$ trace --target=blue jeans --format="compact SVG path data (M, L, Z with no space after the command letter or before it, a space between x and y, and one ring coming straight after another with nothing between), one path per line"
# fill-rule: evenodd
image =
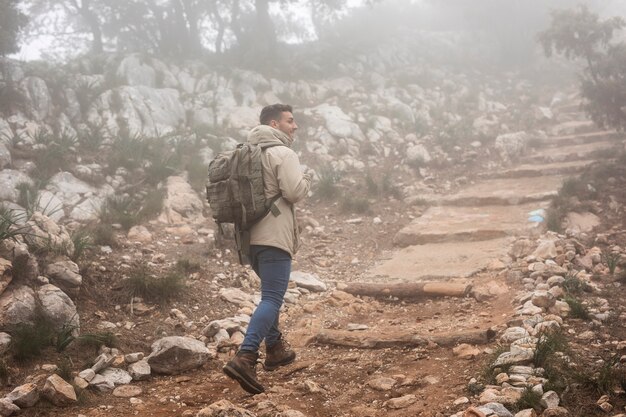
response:
M279 321L279 311L282 305L288 285L291 269L291 256L286 251L270 246L250 245L250 252L251 264L253 269L261 279L261 288L262 298L251 319L243 342L240 347L240 351L250 351L257 352L261 343L265 339L266 346L272 346L282 337L278 327Z

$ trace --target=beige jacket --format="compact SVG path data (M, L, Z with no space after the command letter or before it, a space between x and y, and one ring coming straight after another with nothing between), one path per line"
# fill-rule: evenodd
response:
M261 145L271 143L282 144L286 146L274 146L264 150L262 161L265 192L266 198L270 199L280 194L282 196L275 203L281 214L277 216L270 212L263 219L253 226L250 232L250 244L272 246L287 251L292 257L297 251L300 243L294 204L306 197L310 189L311 180L308 175L303 174L297 154L290 147L293 141L288 135L267 125L260 125L251 130L248 136L248 143Z

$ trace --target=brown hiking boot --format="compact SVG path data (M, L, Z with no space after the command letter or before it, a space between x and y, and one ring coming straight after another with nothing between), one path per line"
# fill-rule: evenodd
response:
M293 362L296 357L296 353L292 350L290 344L283 339L282 334L278 341L270 347L266 347L266 358L264 364L264 368L269 371L277 369L278 367L287 365Z
M223 371L229 377L236 380L245 391L252 394L259 394L264 392L264 387L257 381L256 364L258 357L258 352L244 351L239 351L233 359L231 360L224 366Z

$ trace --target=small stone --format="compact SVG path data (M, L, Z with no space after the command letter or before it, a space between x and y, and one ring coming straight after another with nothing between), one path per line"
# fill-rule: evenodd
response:
M469 399L466 397L462 397L455 399L453 403L455 406L467 404L469 403Z
M384 377L381 376L370 380L367 383L368 386L375 390L380 391L388 391L392 389L396 384L396 380L392 378Z
M486 414L474 407L470 407L463 412L462 417L486 417Z
M10 416L20 411L20 408L16 405L12 403L9 399L5 398L1 398L0 401L0 416Z
M88 382L92 380L94 378L96 374L93 370L94 369L85 369L78 374L79 377L87 381Z
M545 393L544 394L540 401L540 403L544 408L549 409L558 407L560 401L559 397L557 393L553 391L549 391Z
M150 378L151 374L151 368L145 359L144 359L130 365L127 369L133 380L138 381L146 380Z
M6 396L11 402L21 408L27 408L32 407L38 402L39 398L39 392L36 384L32 383L28 383L17 387Z
M370 327L364 324L350 323L349 323L347 326L347 330L350 331L358 331L370 329L368 328Z
M140 396L144 391L140 387L132 385L122 385L114 389L113 394L116 397L127 398Z
M410 395L405 395L401 397L391 399L385 402L384 405L389 408L394 409L399 409L406 408L413 404L417 401L417 397L412 394L408 394Z
M77 402L77 399L75 391L73 387L59 376L55 374L47 378L46 382L42 391L43 395L56 406L65 406Z
M463 359L472 359L481 354L481 350L474 346L467 344L461 344L453 348L453 353Z

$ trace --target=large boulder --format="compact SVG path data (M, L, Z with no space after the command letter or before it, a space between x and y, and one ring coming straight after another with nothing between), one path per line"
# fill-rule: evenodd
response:
M496 138L494 146L504 161L507 162L513 161L519 158L523 153L525 151L526 145L529 139L529 135L525 132L516 132L514 133L509 133L500 135Z
M17 186L18 184L25 183L31 186L34 184L32 179L27 175L19 171L9 169L0 170L0 201L5 200L15 203L17 203L19 196L19 192Z
M40 301L42 311L45 317L52 322L56 330L60 330L65 326L71 326L73 329L72 333L78 335L80 323L76 307L71 299L59 288L51 284L47 284L40 287L37 291L37 295Z
M46 83L43 79L32 76L22 80L21 85L23 89L33 116L38 121L43 121L51 113L52 103L52 99Z
M204 221L202 213L203 203L187 181L183 177L173 176L166 179L166 196L163 204L163 208L159 220L165 223L171 224L190 223L200 223Z
M26 224L26 230L25 239L30 247L50 249L53 248L62 250L68 255L73 254L74 250L73 240L64 226L61 226L45 215L36 211L30 218Z
M304 113L308 115L316 115L322 119L327 130L334 136L338 138L351 138L360 141L365 141L365 136L358 125L346 114L345 114L341 108L324 103L312 109L305 110Z
M160 339L153 343L151 353L146 359L152 370L158 373L167 374L178 374L202 366L209 358L209 351L203 343L193 338L178 336L171 336Z
M72 385L67 382L57 375L53 373L46 381L42 393L50 402L57 406L67 406L77 402L76 393Z
M103 123L112 135L119 134L121 124L132 134L142 134L150 137L154 137L173 132L181 126L186 120L186 112L180 100L180 91L170 88L158 89L140 85L120 87L114 90L110 90L102 94L90 109L87 116L89 122L97 125Z
M13 403L21 408L27 408L32 407L38 402L39 398L39 391L35 383L27 383L17 387L5 397L13 402Z
M0 328L4 329L21 324L32 323L36 308L35 292L29 286L21 286L16 288L6 290L0 297Z
M47 265L46 270L46 274L51 278L69 287L79 287L82 283L82 277L79 272L79 268L77 264L70 260L61 260Z

